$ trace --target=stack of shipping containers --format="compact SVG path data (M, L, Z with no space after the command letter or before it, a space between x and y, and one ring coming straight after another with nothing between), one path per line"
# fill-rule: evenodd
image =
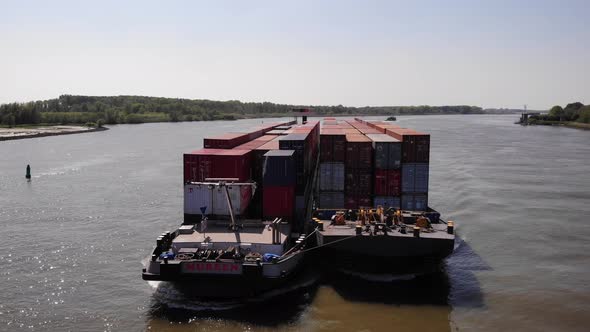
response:
M362 134L346 134L346 141L345 178L345 203L344 207L348 209L355 209L361 207L368 207L372 206L372 168L373 164L372 151L372 143L369 138Z
M292 221L295 213L295 202L296 180L297 176L296 165L295 150L271 150L264 154L264 164L262 174L263 215L268 221L278 217L286 221Z
M289 134L278 138L280 150L294 150L293 156L295 167L296 178L295 191L295 218L300 221L304 216L305 209L313 188L309 185L313 179L317 164L319 149L319 141L320 125L318 121L315 121L292 128L288 130ZM265 218L274 217L269 215L264 215Z
M430 135L410 129L402 128L396 125L379 122L366 122L357 119L358 122L364 123L402 142L401 157L401 208L408 210L426 210L428 206L429 168Z
M374 206L393 207L397 208L401 207L401 151L402 145L400 141L386 134L367 134L367 137L371 139L374 151L374 186L373 190L374 198Z
M268 146L274 142L278 150L278 135L264 135L268 132L274 130L284 123L276 123L253 128L248 133L228 133L213 137L204 138L203 143L204 148L187 153L183 157L184 208L185 222L194 222L200 220L202 215L228 216L227 205L224 191L217 189L212 189L202 185L195 184L191 182L204 182L209 178L231 178L241 182L256 181L259 185L262 181L262 158L258 152L261 147ZM251 186L231 186L230 193L235 215L242 216L249 214L251 209L257 204L252 204L253 194ZM261 204L262 198L260 194L258 212L261 216Z
M320 139L319 195L319 205L323 208L344 208L345 171L344 165L346 154L346 136L344 130L346 128L335 123L327 125L325 121L321 130Z

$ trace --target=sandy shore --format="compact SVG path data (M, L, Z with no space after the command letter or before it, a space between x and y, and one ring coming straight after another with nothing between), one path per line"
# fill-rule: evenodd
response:
M65 125L61 126L51 126L28 128L0 128L0 141L9 140L31 138L48 136L72 134L107 130L107 128L91 128L80 126L74 126Z

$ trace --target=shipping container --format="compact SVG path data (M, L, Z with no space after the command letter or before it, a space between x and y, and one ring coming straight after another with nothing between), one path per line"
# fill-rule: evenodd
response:
M264 162L264 154L272 150L279 150L279 146L278 137L274 139L257 148L252 151L252 178L258 185L262 184L262 173Z
M234 178L240 181L245 181L251 179L251 150L221 149L201 149L184 154L184 183L191 182L202 182L209 178Z
M402 192L407 193L428 193L429 171L429 164L425 163L403 163L402 166Z
M257 148L278 137L277 135L264 135L255 139L240 145L237 146L233 149L240 150L252 150Z
M399 196L401 193L401 174L400 170L385 170L375 169L374 194L380 196Z
M399 128L401 129L387 129L385 133L395 138L402 141L402 162L406 163L423 162L429 162L430 136L431 135L422 133L409 129Z
M401 197L402 210L406 210L423 211L427 210L428 204L428 196L424 194L403 194Z
M332 129L326 130L322 129L320 137L320 162L344 162L346 155L346 137L342 129Z
M381 206L385 208L386 209L392 207L398 209L401 207L401 200L399 196L375 196L374 199L374 206L376 207Z
M343 191L345 186L345 174L344 163L340 162L327 162L325 163L320 163L320 180L319 178L320 186L319 185L320 191Z
M249 141L249 133L227 133L217 136L204 138L204 148L217 149L231 149L237 146L245 143Z
M275 187L269 186L264 188L263 195L263 216L268 220L272 220L277 217L280 217L287 221L291 221L293 217L295 208L295 188L291 186L285 187Z
M319 192L319 204L320 208L325 209L341 209L345 207L344 200L344 193L341 191L337 192Z
M370 134L366 136L371 139L373 143L375 168L380 169L399 169L401 164L401 155L402 145L400 141L386 134Z
M280 137L279 140L279 146L281 150L294 150L294 156L296 171L296 192L300 193L304 191L307 183L307 177L312 167L312 158L311 137L313 136L308 133L296 133Z
M372 161L373 148L372 147L372 141L364 135L352 135L348 134L346 137L346 156L345 163L347 168L371 168L373 164Z
M363 207L373 207L372 200L370 196L366 195L351 195L345 194L345 202L344 207L347 209L357 209Z
M296 174L294 155L294 150L271 150L264 154L263 177L263 186L273 186L277 187L286 186L295 186L296 182Z
M361 134L360 131L354 128L351 127L349 128L342 129L346 135L351 134Z
M230 216L225 189L224 187L217 187L211 188L207 185L189 184L184 185L184 214L200 215L203 214L201 209L204 209L204 215ZM231 201L234 215L241 216L248 207L252 197L252 187L249 185L233 185L227 187Z
M365 135L372 134L382 134L383 132L383 131L375 129L376 128L367 127L365 128L363 128L359 129L360 132Z
M372 192L372 169L360 168L345 168L345 188L346 194L357 194L370 195Z

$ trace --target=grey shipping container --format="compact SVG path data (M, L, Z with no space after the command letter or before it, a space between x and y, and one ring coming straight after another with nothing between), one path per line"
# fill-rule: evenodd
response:
M270 150L264 154L264 159L262 181L264 185L277 186L293 186L296 182L296 174L294 152L293 150Z
M225 190L221 188L215 188L211 189L206 185L201 185L187 184L184 188L184 213L191 215L199 215L203 214L200 208L204 208L204 215L219 215L226 216L230 215ZM233 211L234 215L242 215L250 203L252 196L252 188L248 185L241 186L237 185L228 186L230 198L232 203Z
M387 208L386 209L390 207L399 208L401 207L401 201L400 197L396 196L375 196L374 199L374 207L381 206L385 208Z
M320 164L320 191L343 191L345 183L345 172L344 163L340 162L327 162Z
M407 193L428 193L429 171L429 163L403 163L402 166L402 192Z
M344 192L320 192L319 197L319 202L320 208L325 209L330 209L334 208L336 209L340 209L344 207Z
M423 211L427 210L428 204L428 196L423 194L413 195L415 194L403 194L401 198L402 209L406 210Z
M398 140L386 134L367 134L366 136L373 141L374 154L375 168L387 170L392 169L399 169L401 164L402 152L402 143Z

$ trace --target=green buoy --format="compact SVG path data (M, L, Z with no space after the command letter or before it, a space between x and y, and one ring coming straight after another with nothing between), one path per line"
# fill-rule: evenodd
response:
M30 165L27 165L26 170L26 179L29 179L30 181L31 177L31 170Z

